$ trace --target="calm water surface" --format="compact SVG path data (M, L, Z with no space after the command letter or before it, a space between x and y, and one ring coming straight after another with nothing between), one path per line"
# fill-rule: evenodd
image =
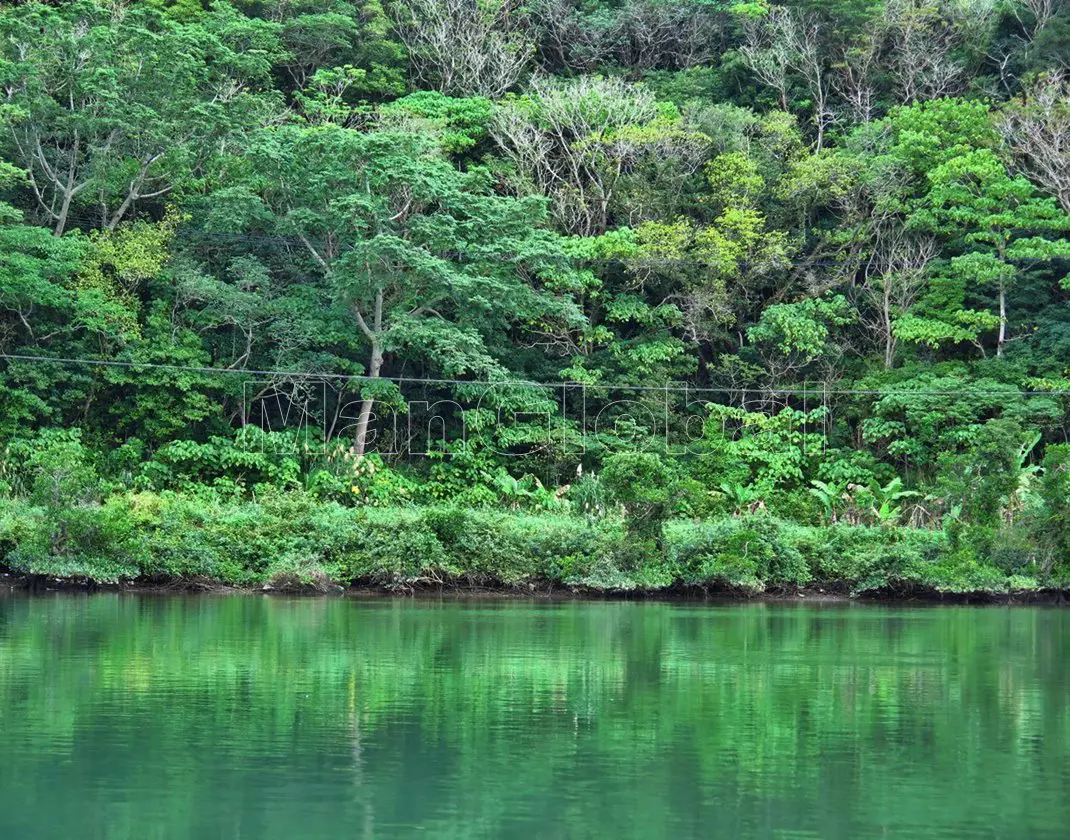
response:
M460 602L95 595L0 599L0 838L576 838L1065 838L1070 836L1070 609L997 608L588 603Z

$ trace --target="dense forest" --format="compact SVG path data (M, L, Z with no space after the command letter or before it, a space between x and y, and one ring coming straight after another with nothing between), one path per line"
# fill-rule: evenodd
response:
M554 583L603 589L830 584L858 591L919 586L935 590L1000 591L1066 586L1070 572L1070 4L1064 0L834 0L776 5L732 0L78 0L0 5L0 562L16 573L238 582Z

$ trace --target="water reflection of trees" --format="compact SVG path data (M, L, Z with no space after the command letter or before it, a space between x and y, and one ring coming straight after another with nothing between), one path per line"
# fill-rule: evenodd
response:
M195 827L211 817L197 809L221 795L214 766L233 783L225 789L246 831L277 837L310 819L283 807L289 795L310 799L349 791L338 815L356 834L400 831L414 820L437 836L502 836L538 811L571 837L616 824L648 836L674 836L719 813L727 837L800 824L827 837L959 823L1019 813L1040 835L1068 816L1063 787L1070 742L1069 614L1053 610L798 608L768 605L721 607L610 603L467 603L94 596L89 598L9 599L0 603L0 697L7 755L0 760L0 802L19 792L39 802L46 779L80 788L90 762L116 784L145 785L146 801L173 825ZM21 751L46 752L69 769L27 774ZM280 809L267 824L273 806L256 805L274 792ZM168 782L149 785L155 766Z

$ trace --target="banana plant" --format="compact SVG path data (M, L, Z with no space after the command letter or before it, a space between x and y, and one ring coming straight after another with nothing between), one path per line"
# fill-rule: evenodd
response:
M838 483L813 480L809 493L819 500L824 509L826 518L830 523L838 522L845 511L845 506L849 499L846 485Z
M882 487L875 483L866 490L872 499L871 510L876 524L883 526L888 526L896 524L901 520L903 511L902 501L921 495L916 491L902 489L902 481L901 477L896 477Z
M761 491L753 485L748 485L733 482L720 484L720 490L733 509L733 515L739 516L745 513L752 513L764 507Z
M538 509L552 509L558 507L562 504L557 494L545 488L538 478L530 474L526 474L518 479L507 473L503 472L494 477L497 488L504 502L512 508L517 509L524 507Z
M1042 467L1038 464L1029 464L1029 457L1041 438L1041 433L1035 433L1032 437L1021 444L1015 461L1016 467L1015 485L1013 490L1009 493L1001 512L1003 518L1007 525L1013 525L1016 517L1032 503L1037 497L1035 486L1038 479L1043 473Z

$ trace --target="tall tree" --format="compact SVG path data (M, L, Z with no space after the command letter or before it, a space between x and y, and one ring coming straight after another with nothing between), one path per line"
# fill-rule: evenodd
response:
M476 94L497 98L512 88L525 70L533 51L521 28L521 7L513 0L488 0L484 3L465 0L399 0L391 7L398 36L408 50L415 77L423 84L450 95L465 96Z
M358 419L355 448L362 453L367 443L377 380L390 352L401 352L446 376L502 378L507 371L495 354L495 338L555 313L573 321L581 316L567 298L554 294L552 280L567 282L569 270L556 235L539 228L546 218L545 203L537 198L513 199L494 195L486 171L459 172L430 139L414 133L363 133L331 125L307 129L288 127L265 133L249 152L255 175L246 186L246 218L227 222L260 220L272 233L291 239L306 257L306 271L319 276L329 296L345 308L366 355L364 398Z
M1049 261L1053 258L1070 256L1070 241L1063 237L1070 232L1070 216L1060 210L1052 199L1039 197L1032 183L1020 176L1012 177L995 153L986 149L978 149L953 158L930 172L931 188L923 206L910 219L913 226L961 238L964 252L951 260L952 270L976 286L995 286L998 309L997 356L1003 356L1008 339L1008 292L1030 266Z
M1070 76L1065 72L1054 72L1037 80L1023 91L1021 98L1008 103L1002 110L998 123L999 130L1013 157L1015 164L1020 171L1057 199L1065 212L1070 213Z

